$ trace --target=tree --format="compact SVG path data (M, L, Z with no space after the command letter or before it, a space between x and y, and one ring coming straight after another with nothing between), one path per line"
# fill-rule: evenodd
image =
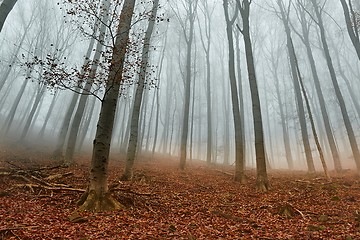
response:
M137 150L138 139L139 131L140 127L139 122L140 111L142 103L143 93L145 86L146 76L148 67L151 43L151 37L155 24L157 16L157 12L159 3L159 0L154 0L147 28L144 39L140 66L139 81L136 88L134 103L131 115L130 124L130 136L128 144L126 163L124 172L120 179L123 180L131 180L133 175L133 168L135 157Z
M286 12L284 4L282 0L276 0L280 10L280 14L279 17L283 24L285 30L287 42L287 48L289 56L290 65L294 88L298 114L300 123L302 139L306 157L306 160L308 168L308 172L312 173L315 172L315 168L312 155L307 128L306 119L303 101L301 90L299 82L298 75L296 68L296 54L291 46L293 45L289 20L290 8ZM289 3L289 8L291 6Z
M205 52L206 64L206 87L207 109L207 151L206 160L208 164L212 162L211 155L212 148L213 144L212 143L213 139L212 134L212 117L211 106L212 108L211 101L211 66L210 61L211 39L211 19L215 8L209 10L209 5L207 0L203 0L201 3L201 10L203 14L204 18L205 26L202 32L200 27L201 34L200 34L202 46ZM198 20L199 24L200 26L200 20Z
M126 51L128 43L134 9L136 0L125 0L120 14L116 40L114 43L113 55L111 59L110 71L106 85L106 89L107 91L102 102L100 114L96 131L96 135L93 144L93 151L91 163L91 167L89 180L89 184L86 191L81 198L79 202L81 205L79 209L80 211L85 210L102 211L113 210L121 208L121 204L111 197L107 184L110 146L116 108L121 84L124 81L123 76Z
M295 32L301 40L305 46L307 55L309 61L314 83L320 107L322 117L323 121L328 142L329 142L330 148L333 158L334 163L334 167L337 172L341 172L342 168L337 147L335 141L328 114L324 97L322 90L318 73L316 65L314 56L312 51L310 39L310 30L311 22L306 19L305 11L302 6L305 2L298 0L297 9L296 7L298 18L301 24L302 34L298 32L293 28Z
M356 51L357 55L360 61L360 39L359 34L360 26L360 22L359 20L360 18L356 13L353 8L351 0L348 1L348 3L344 0L340 0L340 1L342 5L348 33L351 41Z
M239 3L237 0L237 5L235 9L234 13L232 17L230 17L229 10L229 0L223 0L223 5L226 24L226 31L228 43L228 55L229 53L228 65L229 77L231 94L232 106L233 117L235 132L235 173L234 177L235 181L238 181L244 183L245 181L245 161L243 149L244 145L242 139L243 141L243 132L240 113L239 104L238 90L237 85L235 67L235 62L233 32L233 28L235 21L238 16L238 8Z
M0 33L2 29L8 15L10 13L17 1L18 0L3 0L3 1L0 6Z
M184 96L184 100L183 117L181 134L180 147L180 169L184 170L186 165L187 149L188 142L189 124L191 89L192 68L191 70L192 60L192 48L194 37L194 26L197 9L198 4L198 0L184 0L180 2L183 4L185 8L187 18L185 20L180 17L180 13L173 10L180 24L182 31L186 44L186 55L185 72L186 72L184 80L185 85Z
M360 173L360 154L356 138L353 129L348 113L346 105L342 94L340 88L335 71L327 42L325 29L322 16L323 10L323 5L321 8L317 0L311 0L314 12L317 20L316 23L320 31L320 38L322 45L325 58L328 68L335 93L337 100L339 104L344 122L352 151L359 175Z
M94 27L94 34L98 33L96 48L93 49L95 37L91 39L87 52L85 63L86 64L90 63L90 58L91 52L95 51L89 75L86 80L77 107L72 110L75 112L71 126L65 153L64 165L69 166L74 163L73 158L81 121L83 117L87 100L93 86L94 81L92 80L95 78L98 67L98 62L100 61L105 40L108 23L110 16L109 10L111 5L111 1L103 1L101 5L102 6L101 15L101 24L98 28L99 23L96 23Z
M266 166L265 151L263 127L260 101L255 69L253 53L251 40L250 33L250 6L252 2L251 0L243 0L241 4L239 0L237 0L237 5L239 9L242 19L242 29L237 25L239 30L243 36L246 55L248 75L249 82L250 86L252 105L253 118L255 138L256 165L257 173L257 188L262 191L268 191L269 185Z

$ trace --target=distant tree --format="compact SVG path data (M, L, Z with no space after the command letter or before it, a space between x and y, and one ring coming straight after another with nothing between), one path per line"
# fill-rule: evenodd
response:
M17 1L18 0L3 0L3 1L0 6L0 33L2 29L8 15L10 13Z
M334 163L334 167L337 172L341 172L342 168L338 151L335 141L333 133L325 100L322 90L314 56L311 45L310 38L310 27L313 22L306 18L306 13L303 7L305 2L302 0L297 0L297 4L295 9L299 20L301 25L301 33L297 31L297 30L293 28L294 31L298 36L301 40L305 46L307 55L309 61L315 87L320 106L321 114L323 121L328 142L329 142L330 148L333 158Z
M355 134L349 116L345 101L338 82L329 48L328 43L326 36L326 32L323 20L324 5L320 5L319 0L310 0L315 14L314 18L316 19L316 23L319 29L320 33L320 39L322 46L324 54L325 59L327 64L335 94L340 107L343 119L346 129L353 155L359 174L360 174L360 153Z
M213 6L211 9L207 0L202 0L200 5L200 9L203 14L204 20L204 26L202 29L200 21L198 18L200 29L200 37L203 49L205 51L206 67L206 88L207 110L207 152L206 159L207 163L212 163L212 158L211 154L213 145L212 140L213 142L212 130L213 132L212 119L212 113L211 109L212 107L211 102L212 104L211 97L211 66L210 61L211 39L211 27L212 23L211 19L215 8Z
M187 151L188 141L189 125L190 105L191 93L192 65L192 49L194 38L194 28L196 13L197 15L198 0L181 0L180 4L184 6L186 14L186 18L184 19L181 17L182 13L177 9L173 9L175 15L178 20L181 27L182 33L186 43L185 77L184 80L185 85L184 96L184 108L181 134L180 151L180 169L184 170L186 165Z
M296 67L296 54L292 48L293 42L291 35L290 20L289 18L290 14L290 3L287 8L286 8L282 0L277 0L277 4L279 7L280 12L279 12L278 16L282 22L285 30L286 36L286 44L288 52L293 83L294 87L296 103L297 103L297 108L300 125L301 130L301 134L304 148L308 170L311 173L315 172L315 168L312 155L307 127L306 118L303 100L301 89L299 82L299 78Z
M133 176L133 168L135 157L137 150L138 139L139 131L140 127L139 122L140 111L142 103L143 95L144 88L146 87L146 78L149 62L149 58L151 46L151 38L157 18L157 13L159 5L159 0L154 0L146 32L144 38L143 48L142 50L140 67L139 80L136 89L134 103L131 115L130 124L130 136L128 144L126 163L125 167L124 172L120 178L122 180L131 180Z

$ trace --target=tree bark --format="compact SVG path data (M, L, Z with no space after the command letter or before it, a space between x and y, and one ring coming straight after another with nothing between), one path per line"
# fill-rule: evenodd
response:
M309 139L307 128L305 112L303 102L298 76L296 68L295 57L295 53L292 48L291 30L289 24L289 17L285 11L284 6L282 0L277 0L277 4L279 5L280 11L280 18L283 24L285 30L287 41L287 46L289 57L292 76L293 81L298 114L301 130L301 134L304 147L307 165L309 174L315 172L315 166L314 166L312 154Z
M322 9L320 9L315 0L311 0L317 19L317 24L319 28L320 32L320 36L326 61L330 74L332 82L335 92L341 111L344 122L352 151L353 155L357 168L359 175L360 173L360 154L357 142L352 126L347 110L347 108L339 86L335 71L326 38L325 30L322 17Z
M99 25L95 24L94 29L94 33L99 32L97 43L89 75L84 86L74 115L69 134L67 145L65 150L64 163L65 166L70 166L75 163L73 158L75 151L76 144L78 137L79 129L81 121L83 117L87 100L91 90L93 84L93 80L96 76L98 66L97 62L100 61L103 47L103 43L105 39L106 31L106 25L109 20L109 10L111 2L109 1L103 1L101 5L102 11L103 16L101 22L103 23L98 32L95 28ZM87 56L90 56L90 54L93 50L94 40L93 38L89 44ZM86 57L85 64L89 63L89 58Z
M124 63L127 45L128 43L133 13L136 0L125 0L123 5L117 30L118 35L115 42L108 80L106 83L106 94L103 99L95 137L93 144L93 152L92 157L88 189L79 201L80 206L79 211L91 210L92 211L104 211L120 209L122 205L110 196L107 182L110 146L116 108L121 84L123 80L122 76L124 68Z
M150 17L144 39L140 69L139 80L138 84L136 88L135 96L130 125L130 136L128 144L126 163L124 171L120 179L124 181L128 181L132 179L133 175L133 166L134 164L138 141L139 129L140 129L139 122L140 111L142 103L143 95L144 87L145 89L146 72L149 60L151 38L153 31L155 23L159 1L160 0L154 0Z
M245 181L245 162L243 148L244 145L242 141L243 133L242 125L239 107L239 100L238 96L236 76L235 69L235 62L233 34L233 26L236 19L238 15L238 9L235 8L235 12L232 18L230 18L229 13L229 4L227 0L223 0L223 4L226 23L226 30L228 43L228 47L229 59L228 58L229 75L231 94L232 105L234 126L235 130L235 171L234 180L244 183Z
M242 5L240 5L239 0L237 0L239 8L243 22L243 28L241 31L243 35L246 55L247 64L248 76L250 87L252 103L252 108L254 128L255 140L256 163L257 175L257 188L262 191L268 191L270 187L268 182L266 162L265 155L265 151L263 127L260 101L257 83L256 74L253 55L252 49L252 45L250 35L250 24L249 19L250 7L251 1L245 0L242 1Z
M3 0L2 4L0 6L0 31L1 33L4 24L9 13L10 13L17 1L18 0Z
M320 107L322 117L328 142L329 142L331 152L333 157L334 167L337 172L341 172L342 168L338 151L335 141L328 114L326 107L325 101L321 87L320 81L317 70L314 57L312 52L309 33L310 29L305 17L305 14L302 8L303 7L299 7L298 12L299 18L302 28L302 34L297 34L305 45L308 58L310 65L311 70Z

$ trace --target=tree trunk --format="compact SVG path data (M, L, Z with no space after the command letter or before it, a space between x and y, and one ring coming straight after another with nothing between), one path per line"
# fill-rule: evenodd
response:
M289 20L284 8L282 0L276 0L280 8L281 17L280 18L283 24L286 33L287 41L287 48L289 56L291 70L294 87L295 94L299 119L301 130L301 134L303 142L308 170L309 174L315 172L315 166L314 166L312 154L309 139L307 128L305 112L303 102L301 91L298 78L295 61L295 54L292 49L292 44L291 33L289 25Z
M320 106L321 113L324 124L326 134L330 147L334 163L334 167L337 172L341 172L342 168L337 147L335 143L334 137L327 111L324 97L322 91L320 82L318 74L316 67L315 60L312 52L309 33L309 27L305 18L305 14L302 8L303 7L299 7L299 18L301 23L302 29L302 35L298 34L300 38L303 42L306 48L306 50L311 69L316 91L318 98Z
M181 134L180 149L180 170L184 170L186 165L187 149L188 138L189 126L190 102L191 94L191 77L192 73L191 69L192 59L192 47L194 36L194 23L197 5L197 0L193 1L194 2L189 2L189 9L187 9L187 13L189 17L189 29L188 36L184 35L187 47L186 58L186 69L185 67L186 74L185 79L184 102L183 117Z
M231 20L229 14L229 5L227 0L224 0L223 3L224 10L226 23L226 29L228 44L229 61L228 63L229 71L229 75L231 94L232 105L234 126L235 130L235 171L234 180L244 183L245 181L245 162L243 150L243 141L242 143L243 132L241 119L239 107L239 101L237 87L235 68L235 63L233 33L232 27L237 17L238 13L238 9L235 9L235 13Z
M357 55L360 61L360 46L359 29L360 27L356 19L354 10L353 10L351 1L349 1L349 6L346 2L346 0L340 0L340 1L342 5L345 19L348 33L352 43L356 51Z
M44 95L46 89L46 85L44 84L42 84L38 90L35 100L31 108L29 116L28 116L20 138L20 141L24 141L25 138L28 133L31 124L34 118L35 113L40 103L40 102Z
M80 206L79 211L91 210L92 211L104 211L120 209L122 205L112 198L109 191L107 182L110 146L116 108L121 84L123 80L122 77L124 66L125 55L128 42L134 8L135 4L135 0L125 0L120 16L117 32L118 35L115 41L113 55L108 80L106 83L106 94L103 99L98 123L96 133L95 139L93 143L93 150L88 188L84 195L81 198L79 202Z
M3 0L2 4L0 6L0 33L2 29L6 19L9 13L10 13L17 1L18 0Z
M261 109L259 94L258 89L255 69L253 56L252 47L250 36L250 25L249 21L250 3L252 3L247 0L243 0L243 6L238 4L241 15L242 16L243 24L242 34L243 34L246 55L248 75L250 87L252 103L252 108L254 128L255 138L256 165L257 171L257 186L259 190L264 191L268 191L269 185L267 174L265 154L265 150L263 132ZM239 0L236 1L239 2Z
M101 5L102 7L102 22L101 26L99 30L99 34L95 51L89 75L84 86L73 119L70 130L67 144L64 159L64 166L70 166L74 164L73 156L75 152L76 142L77 142L80 124L83 117L87 100L93 84L93 79L95 78L98 66L97 62L100 61L103 47L103 43L105 39L106 29L106 25L109 20L109 10L111 2L109 1L103 1ZM89 45L88 49L87 56L90 56L90 51L93 51L94 42L92 41L95 39L92 39ZM98 31L95 29L98 25L94 25L94 34ZM85 62L89 62L88 58L86 58Z
M360 154L357 142L352 126L347 110L344 99L341 92L336 75L329 49L326 37L324 25L323 23L321 10L317 4L316 0L311 0L318 21L317 22L320 32L320 36L326 61L330 74L332 82L335 92L341 111L345 126L352 150L354 159L357 167L358 172L360 175Z
M144 39L141 63L140 68L139 81L136 88L135 96L130 123L130 136L128 144L126 163L124 171L120 179L124 181L128 181L132 179L133 175L133 167L136 153L137 149L139 130L139 119L143 96L143 92L145 87L146 73L147 68L149 59L150 48L151 36L153 32L159 1L160 0L154 0L150 18L148 24Z

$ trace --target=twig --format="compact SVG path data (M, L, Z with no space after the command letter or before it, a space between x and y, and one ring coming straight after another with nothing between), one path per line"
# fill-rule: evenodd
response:
M0 228L0 232L4 232L9 231L23 229L28 229L37 227L39 226L34 225L31 225L27 226L20 226L8 227Z

